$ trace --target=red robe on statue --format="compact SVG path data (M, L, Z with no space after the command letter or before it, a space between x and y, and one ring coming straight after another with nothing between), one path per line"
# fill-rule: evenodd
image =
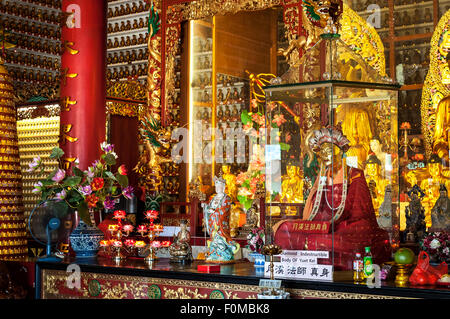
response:
M285 250L303 250L307 241L308 250L322 250L330 252L330 260L319 259L319 263L331 264L331 251L334 246L334 264L336 270L351 270L354 257L357 252L364 254L364 247L370 246L374 263L380 264L391 259L391 249L388 233L379 227L376 218L369 189L366 182L363 171L359 169L347 167L348 173L348 190L344 209L339 219L334 222L334 235L331 231L325 234L294 231L292 225L300 220L287 220L281 221L274 226L275 242ZM330 206L332 202L332 194L331 190L333 186L333 207L338 207L341 202L343 188L342 179L342 168L332 186L324 186L318 212L312 221L323 221L330 222L332 218L332 211L325 199L326 195ZM303 217L305 221L309 216L316 198L319 178L318 177L305 205Z

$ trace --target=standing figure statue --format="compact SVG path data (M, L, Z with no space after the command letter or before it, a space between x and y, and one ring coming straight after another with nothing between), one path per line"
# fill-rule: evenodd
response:
M240 248L240 246L237 242L233 241L230 235L230 227L229 222L231 206L232 204L231 199L225 192L226 181L221 177L215 177L214 179L216 194L212 198L208 204L204 203L202 205L205 220L206 230L210 237L207 241L206 262L227 263L234 261L234 256Z
M171 256L170 262L187 262L192 261L192 249L190 245L190 241L191 235L187 228L187 220L180 220L180 230L176 236L174 236L173 242L168 249Z
M450 230L450 199L448 195L447 189L443 183L440 186L440 197L439 197L431 211L432 226L430 227L435 231L446 231Z
M421 203L421 199L426 195L418 185L416 185L407 193L411 200L408 206L405 208L406 226L405 232L406 236L405 238L406 242L416 242L422 237L426 230L425 215L425 210Z
M379 208L379 216L377 217L377 221L380 228L388 230L392 229L392 194L391 185L387 184L385 187L384 201L382 203Z

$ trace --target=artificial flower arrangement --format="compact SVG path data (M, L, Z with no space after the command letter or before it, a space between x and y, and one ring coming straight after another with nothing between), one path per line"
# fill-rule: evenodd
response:
M70 211L70 209L78 211L80 217L87 225L92 225L89 210L91 209L98 210L105 209L109 210L114 208L116 199L122 196L126 198L131 199L133 195L133 187L128 185L127 169L124 164L118 168L116 173L111 172L111 166L116 165L118 156L114 151L114 145L103 142L100 146L102 153L99 160L97 160L84 171L78 168L78 164L76 160L74 166L69 170L64 170L61 161L64 152L61 148L57 147L52 150L49 158L59 160L59 167L35 184L32 192L35 194L41 194L41 201L51 203L60 217L66 216ZM44 164L38 155L29 166L28 172L44 173Z
M450 245L449 247L450 239L450 234L444 231L442 232L432 232L425 235L424 238L420 241L420 245L421 249L429 254L430 258L435 260L439 262L443 261L448 262L450 261Z
M245 109L241 114L241 121L243 124L244 133L249 134L250 138L254 140L252 153L252 157L250 158L248 170L239 174L236 179L238 187L238 193L237 198L246 210L250 208L255 197L258 189L265 189L265 140L266 120L264 114L260 111L262 108L256 100L251 100L252 108L259 110L256 112L249 112ZM287 121L284 117L284 115L280 113L281 114L275 114L270 124L271 128L278 129ZM281 150L289 150L289 145L279 141L280 133L278 130L277 139ZM273 109L279 104L272 101L270 108ZM289 141L289 137L286 137L286 141Z
M247 244L246 248L250 249L253 252L259 253L261 254L265 241L265 234L263 226L258 228L255 228L251 230L247 237Z

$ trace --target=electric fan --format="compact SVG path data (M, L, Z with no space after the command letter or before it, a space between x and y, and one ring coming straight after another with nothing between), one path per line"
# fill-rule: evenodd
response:
M61 221L56 207L52 202L44 201L37 205L31 212L28 219L28 225L30 233L34 240L38 243L46 246L46 255L37 259L40 261L51 261L58 262L62 260L57 254L52 254L52 247L56 246L64 238L61 238L61 232L56 231L61 227Z

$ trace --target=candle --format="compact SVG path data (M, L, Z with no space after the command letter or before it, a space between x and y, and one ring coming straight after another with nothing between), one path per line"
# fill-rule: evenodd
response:
M169 247L171 243L170 241L162 241L161 244L162 247Z
M148 219L156 219L158 216L158 211L154 210L147 210L145 213L145 217Z
M146 245L144 241L136 241L134 244L134 246L138 248L142 248L146 246Z
M118 240L114 240L113 242L113 246L116 247L122 247L122 242Z
M137 231L142 235L140 236L144 236L144 234L147 230L147 227L144 225L139 225Z
M123 226L123 231L128 232L126 233L132 232L134 228L133 225L128 224Z
M163 230L163 225L159 224L155 224L154 227L154 231L158 232L162 232Z
M108 231L113 232L118 230L119 229L119 225L115 224L112 224L108 225Z
M129 247L131 247L135 245L135 240L131 239L128 239L124 241L124 244Z
M118 210L113 213L114 215L114 217L112 218L117 219L122 219L126 218L126 212L122 210Z
M109 241L107 240L101 240L100 243L101 248L102 247L106 247L109 246Z
M159 241L154 241L151 243L151 247L156 248L162 247L161 246L161 242Z

